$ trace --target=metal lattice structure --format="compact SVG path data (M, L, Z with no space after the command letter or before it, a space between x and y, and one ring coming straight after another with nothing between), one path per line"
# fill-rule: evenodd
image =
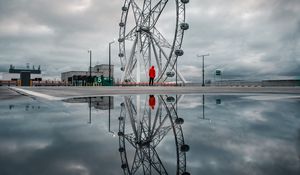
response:
M174 68L177 61L178 56L182 56L184 53L181 47L185 30L189 29L189 25L185 21L185 6L190 0L175 0L176 18L174 14L175 22L175 29L167 33L172 33L175 35L170 43L159 30L158 22L165 8L169 4L167 0L124 0L124 4L122 10L121 20L119 24L120 29L119 32L119 55L121 63L121 71L123 71L122 82L139 82L143 79L148 79L148 73L147 71L152 65L156 67L157 71L156 82L164 82L175 77L174 75L178 76L179 80L185 83L186 81L180 72ZM127 32L127 28L130 26L129 22L133 28L130 28ZM134 15L131 15L130 11L132 11ZM144 73L146 75L140 75ZM133 19L129 18L132 16Z
M133 99L130 97L124 97L124 103L121 104L121 111L119 119L119 130L118 134L119 138L119 150L122 164L121 167L125 175L144 174L153 174L166 175L168 173L156 149L164 138L172 131L174 136L177 160L176 159L177 170L176 168L177 175L190 175L186 170L186 153L189 149L189 146L184 143L184 138L181 126L184 122L184 119L178 117L175 105L177 104L178 100L173 98L176 101L168 102L171 97L165 96L158 96L158 106L155 110L148 107L146 103L143 112L139 105L140 97L137 97L136 104L133 103ZM134 156L129 159L127 153L130 149L134 151Z

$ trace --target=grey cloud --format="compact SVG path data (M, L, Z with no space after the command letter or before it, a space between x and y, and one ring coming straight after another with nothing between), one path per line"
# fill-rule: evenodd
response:
M202 11L193 10L192 13L198 13L198 15L188 15L192 21L198 21L192 23L191 30L187 32L187 40L191 39L188 45L184 44L188 51L188 57L195 57L196 53L201 53L210 52L211 56L207 58L206 64L222 69L230 75L234 75L228 78L243 78L252 79L261 75L266 78L277 78L281 71L286 71L290 69L289 65L293 64L293 67L299 67L299 51L296 49L299 44L299 38L293 36L297 35L299 17L297 15L297 10L299 3L295 1L231 1L227 2L211 1L205 1L203 6L203 1L196 1L200 4L192 7L202 7ZM249 65L247 60L251 60L253 56L257 57L253 63ZM265 61L267 57L272 57L271 60ZM199 46L196 51L194 50L195 46ZM244 21L243 14L245 18L250 18ZM236 60L246 61L243 63ZM214 8L219 10L213 11ZM284 67L278 68L279 65Z

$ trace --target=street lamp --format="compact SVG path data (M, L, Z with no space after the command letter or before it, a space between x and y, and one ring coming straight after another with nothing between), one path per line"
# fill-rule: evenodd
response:
M90 61L89 74L89 81L91 87L91 68L92 70L91 64L92 54L92 50L88 50L88 52L90 56Z
M209 56L209 54L205 54L203 55L197 55L197 57L202 57L202 86L205 86L204 75L204 58L205 56Z
M177 77L178 71L178 65L177 67L178 63L177 65L178 61L178 58L176 58L176 86L178 86L178 75Z
M108 126L108 132L112 134L113 138L114 137L116 136L115 132L111 131L111 96L109 96L109 113L108 117L109 115Z
M111 44L112 44L116 41L114 40L110 42L109 43L109 80L111 86Z
M92 119L91 112L91 108L92 104L91 97L89 97L89 103L88 101L89 109L89 119L88 124L92 124Z

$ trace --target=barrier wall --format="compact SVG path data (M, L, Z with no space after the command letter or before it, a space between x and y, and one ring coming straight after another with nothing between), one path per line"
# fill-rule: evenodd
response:
M262 82L262 86L300 86L300 80L263 80Z

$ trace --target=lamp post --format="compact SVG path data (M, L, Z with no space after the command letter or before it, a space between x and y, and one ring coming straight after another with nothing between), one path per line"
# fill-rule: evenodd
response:
M92 54L92 50L88 50L88 52L90 56L90 61L89 74L89 82L90 84L89 85L91 86L91 64Z
M91 98L91 97L89 97L89 104L88 102L89 108L89 119L88 124L92 124L91 110L92 103Z
M176 58L176 86L178 86L178 76L177 78L178 70L178 65L177 67L178 58Z
M204 75L204 58L205 56L209 56L209 54L205 54L203 55L197 55L197 57L202 57L202 86L205 86Z
M109 96L109 116L108 114L109 118L108 123L109 121L108 126L108 132L112 134L113 137L115 137L115 132L111 131L111 107L112 109L111 104L111 96Z
M109 42L109 80L111 86L111 44L112 44L116 41L112 40L114 41Z

